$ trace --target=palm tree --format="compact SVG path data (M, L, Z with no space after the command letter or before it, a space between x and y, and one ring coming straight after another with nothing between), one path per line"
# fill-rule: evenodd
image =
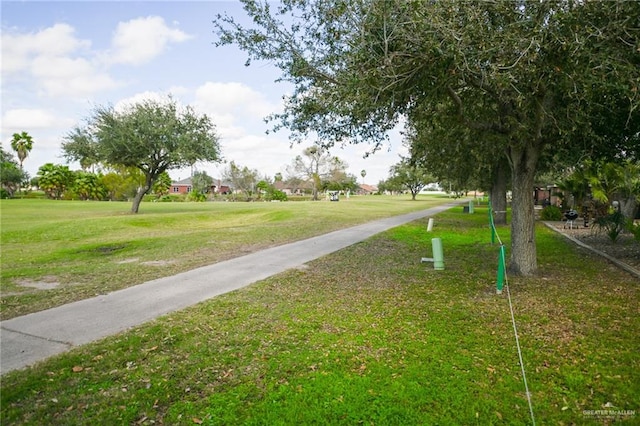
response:
M361 175L363 179L363 185L364 183L364 179L367 173L366 174L366 170L363 169L361 172Z
M17 154L19 161L21 170L23 167L23 162L26 158L32 149L33 145L33 139L27 132L23 131L20 133L14 133L11 142L11 147Z

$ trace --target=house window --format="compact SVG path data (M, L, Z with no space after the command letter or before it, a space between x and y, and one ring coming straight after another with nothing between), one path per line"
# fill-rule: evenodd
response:
M187 188L187 193L190 193L192 189L191 185L190 187L189 185Z
M172 190L174 193L178 193L180 192L179 187L175 186L173 188L172 186Z

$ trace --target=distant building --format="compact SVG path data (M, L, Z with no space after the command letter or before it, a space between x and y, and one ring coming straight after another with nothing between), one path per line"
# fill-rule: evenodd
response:
M378 190L377 186L364 184L360 184L358 189L357 192L358 195L368 195L373 194L378 192Z
M274 188L284 193L288 196L295 195L304 195L305 192L311 192L314 185L310 182L299 181L301 182L294 183L287 181L276 181L273 185Z
M187 178L171 183L170 194L189 194L192 190L192 182L191 178ZM228 194L232 192L232 187L229 183L221 181L220 179L213 179L218 184L213 184L210 189L210 193L215 194L217 193L222 194Z
M533 194L534 200L534 204L544 206L548 205L561 206L562 200L560 196L558 196L564 192L560 188L554 185L549 185L545 186L535 186Z

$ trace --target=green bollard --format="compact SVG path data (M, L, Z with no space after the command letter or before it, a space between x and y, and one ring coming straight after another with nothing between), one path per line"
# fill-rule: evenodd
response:
M470 200L468 204L469 206L469 214L473 214L474 212L474 203L472 199L471 202Z
M498 266L497 277L497 289L496 294L501 294L502 292L504 282L505 270L505 246L501 244L499 252Z
M434 265L434 270L445 270L443 253L442 242L440 238L432 238L432 245Z

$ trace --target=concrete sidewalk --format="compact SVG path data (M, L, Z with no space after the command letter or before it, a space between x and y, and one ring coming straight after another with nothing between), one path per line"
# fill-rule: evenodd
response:
M224 293L235 290L354 244L386 230L412 221L433 215L468 201L458 201L429 209L375 221L304 240L267 249L244 256L159 279L97 297L83 300L47 310L3 321L0 332L0 374L25 367L76 346L88 343L123 331L168 313L179 310Z

